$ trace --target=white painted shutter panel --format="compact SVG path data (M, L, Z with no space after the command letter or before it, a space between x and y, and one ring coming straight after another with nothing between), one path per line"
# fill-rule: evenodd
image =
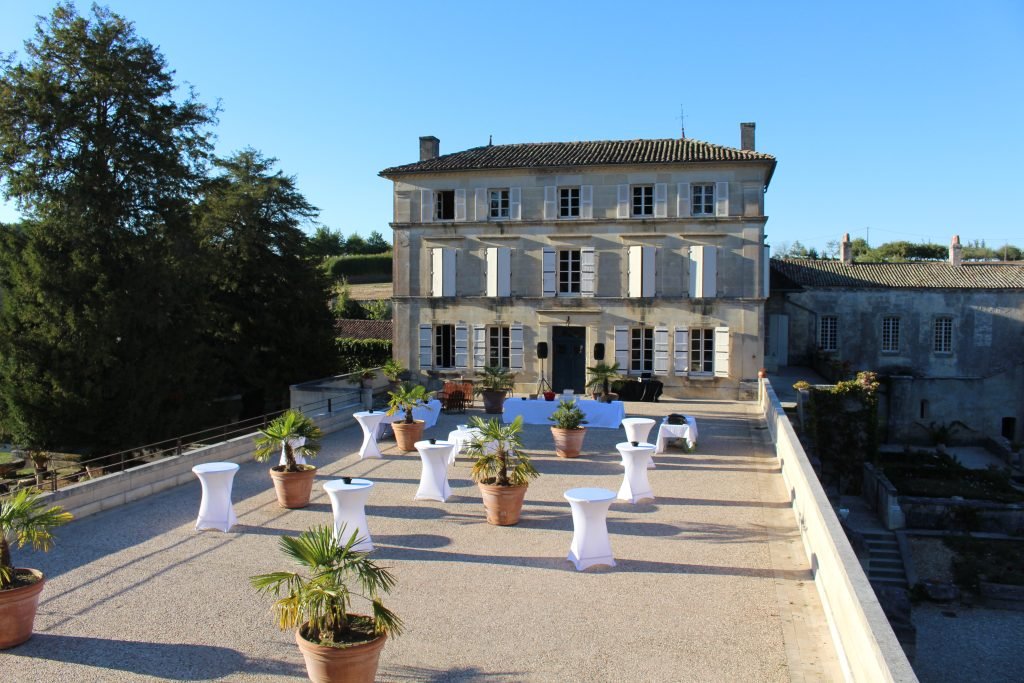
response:
M544 220L552 220L556 218L557 214L557 188L554 186L544 186Z
M473 330L473 346L474 368L481 369L486 366L487 359L486 346L486 327L483 325L474 325Z
M583 247L581 250L581 296L586 297L593 297L595 293L595 252L593 247Z
M711 246L691 246L690 251L690 296L694 298L710 298L716 296L716 282L717 278L716 267L717 249Z
M523 370L524 353L523 351L524 347L523 328L522 324L513 322L509 329L510 333L510 370Z
M485 249L486 257L486 296L490 297L494 297L498 296L498 247L488 247Z
M761 296L765 298L769 297L770 293L770 246L767 245L763 247L763 274L762 291Z
M628 297L642 297L643 275L643 247L636 245L628 247Z
M702 297L707 298L713 298L717 296L717 247L711 246L706 246L703 250L704 256L702 274Z
M641 247L642 260L641 297L651 297L655 296L655 271L656 263L655 259L656 251L655 247L649 246Z
M656 183L654 187L654 218L667 218L667 183Z
M518 221L522 219L521 204L521 188L517 187L510 188L510 220Z
M691 189L689 183L679 183L677 186L677 217L687 217L691 215L690 203L691 201Z
M432 190L421 189L420 214L420 222L425 223L433 222L434 212L434 194Z
M689 348L688 329L676 327L675 331L674 350L674 369L675 375L680 376L687 375L689 368L688 356Z
M444 296L443 290L444 274L444 248L431 248L432 263L431 276L431 296L436 297Z
M580 219L593 219L593 186L587 185L583 185L580 189Z
M419 364L421 368L431 368L433 363L432 352L432 338L433 330L431 324L420 324L419 329Z
M628 372L629 364L629 331L628 327L622 326L617 326L614 328L615 340L615 347L614 354L615 362L619 364L620 371L624 373Z
M455 326L455 367L461 369L468 368L468 343L469 329L467 324L460 323Z
M548 297L555 296L556 290L556 258L555 249L551 247L544 247L542 261L543 275L542 283L543 291L543 296Z
M617 218L629 218L629 185L618 185Z
M510 296L510 261L511 249L507 247L488 247L487 252L487 297L503 297Z
M654 374L663 376L668 374L668 328L664 326L657 326L654 330L654 365L653 370Z
M454 219L457 221L467 221L466 189L455 189L455 208Z
M729 346L730 336L728 327L716 327L714 330L714 373L716 377L729 377Z
M488 220L489 212L489 207L486 188L476 188L475 191L474 208L476 221L484 221Z
M442 252L443 263L442 296L446 297L455 296L456 292L456 250L452 248L445 248L438 250Z
M716 216L729 216L729 182L717 182L715 189Z

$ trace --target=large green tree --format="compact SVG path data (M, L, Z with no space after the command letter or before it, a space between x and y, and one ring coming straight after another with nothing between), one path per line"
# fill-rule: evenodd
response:
M211 318L217 364L225 373L226 389L243 393L246 415L263 413L265 400L275 406L283 402L289 384L320 377L334 370L333 324L328 305L328 285L320 267L305 257L307 239L301 227L316 217L317 211L296 188L293 178L274 170L276 159L267 159L251 148L214 163L222 173L209 183L198 214L204 247L215 266L210 269L212 305Z
M194 421L204 378L199 324L203 317L201 269L194 268L200 251L192 222L192 207L203 180L214 113L189 94L180 100L171 73L157 49L135 33L132 23L96 5L89 16L80 16L71 4L61 4L37 23L34 37L26 42L24 62L9 56L0 66L0 179L5 195L17 203L25 220L0 234L0 399L4 429L17 440L48 448L62 447L101 451L130 446L171 434Z

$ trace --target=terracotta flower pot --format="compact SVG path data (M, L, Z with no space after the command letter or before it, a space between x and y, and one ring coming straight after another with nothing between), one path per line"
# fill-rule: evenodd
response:
M565 429L552 426L551 430L554 442L556 455L565 458L575 458L579 456L581 451L586 429Z
M528 485L514 486L500 486L478 483L487 515L487 522L494 525L515 525L519 521L524 498Z
M485 390L481 392L485 413L492 414L499 414L503 413L503 406L507 392L503 391Z
M31 569L15 569L17 574L30 574L38 577L38 581L29 585L7 590L0 590L0 649L5 649L13 647L25 642L31 637L40 594L43 589L45 583L42 572Z
M311 642L302 637L300 628L295 631L295 638L304 658L309 679L315 683L373 683L376 677L380 653L387 639L386 633L373 640L343 648L325 647Z
M302 508L308 506L316 471L315 467L307 465L298 472L285 472L279 465L270 469L270 475L273 481L278 500L280 506L288 509Z
M425 422L421 420L417 420L410 424L403 421L397 421L391 424L395 437L398 448L405 452L412 452L416 450L415 445L416 442L422 440Z

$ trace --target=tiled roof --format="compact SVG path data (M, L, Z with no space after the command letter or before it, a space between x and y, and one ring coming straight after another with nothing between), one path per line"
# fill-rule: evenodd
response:
M379 173L385 177L404 173L545 167L560 167L724 161L775 161L774 156L750 150L742 150L691 139L651 139L645 140L532 143L482 146L414 163L387 168Z
M969 262L955 267L946 262L899 262L846 264L837 260L771 259L771 288L781 290L799 288L891 288L918 289L1024 289L1024 262Z
M367 320L341 319L336 321L335 326L336 335L341 338L376 339L392 340L392 320Z

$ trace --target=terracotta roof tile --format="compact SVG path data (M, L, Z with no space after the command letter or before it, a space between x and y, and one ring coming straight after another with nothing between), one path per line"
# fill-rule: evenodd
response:
M890 288L925 289L1024 289L1024 262L969 262L955 267L946 262L899 262L846 264L837 260L771 259L772 289L815 288Z

